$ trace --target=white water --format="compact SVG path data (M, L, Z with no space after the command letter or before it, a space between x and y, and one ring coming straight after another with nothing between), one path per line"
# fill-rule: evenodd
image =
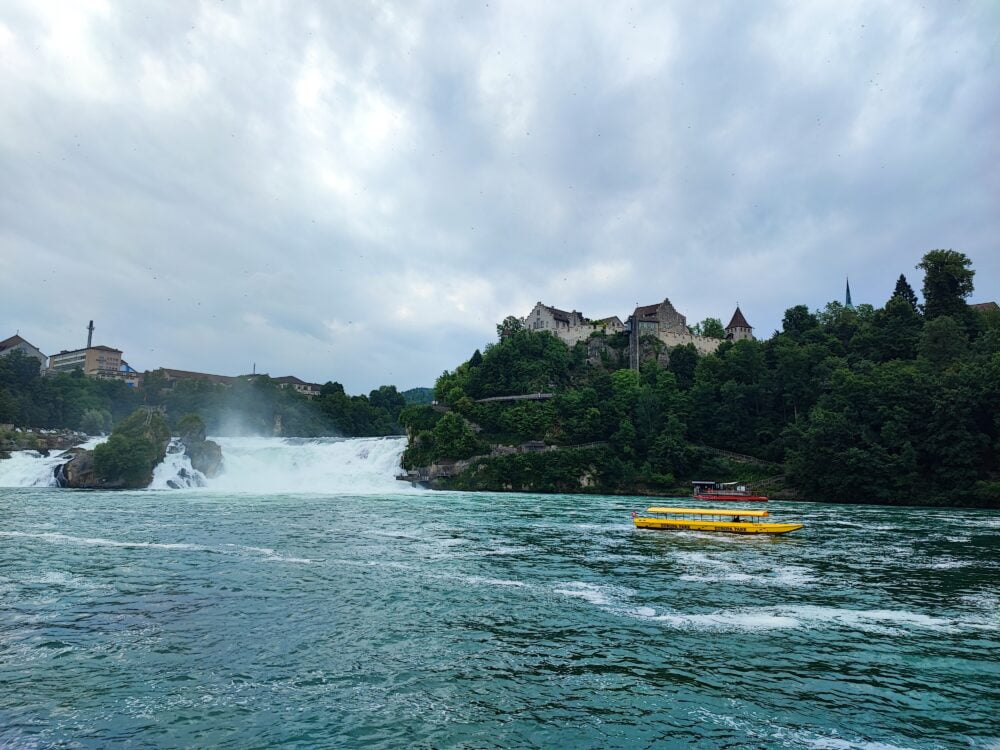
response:
M57 466L66 462L67 458L60 458L61 451L53 451L48 458L35 451L13 451L9 459L0 460L0 487L45 487L56 486L54 472Z
M12 451L9 459L0 460L0 487L56 487L55 468L69 460L61 450L53 450L48 457L42 456L39 452L31 450ZM106 440L106 437L91 437L77 447L90 450Z
M409 485L394 479L401 471L400 462L406 438L216 438L223 451L223 472L211 480L194 469L178 443L173 440L163 462L156 467L150 489L202 488L227 492L360 494L393 493L409 490ZM10 459L0 460L0 487L55 487L54 469L68 459L55 452L47 458L34 451L13 452ZM104 439L92 439L81 447L92 448Z
M148 489L176 489L206 486L208 480L203 474L192 467L190 460L184 453L184 447L177 439L173 439L168 447L166 457L154 470L152 481Z
M233 492L276 493L314 492L342 494L393 493L408 489L409 485L394 479L401 472L400 461L406 442L405 438L311 438L211 438L221 445L225 469L218 477L208 480L207 488Z

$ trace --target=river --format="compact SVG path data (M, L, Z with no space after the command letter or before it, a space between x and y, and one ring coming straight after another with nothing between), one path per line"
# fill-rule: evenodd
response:
M401 445L376 441L232 443L226 456L246 471L205 487L129 492L77 492L44 487L0 487L0 748L207 747L223 748L412 747L725 747L849 749L1000 747L1000 513L983 511L771 503L774 519L804 521L806 528L786 537L764 539L635 530L628 513L644 503L626 498L404 492L392 478Z

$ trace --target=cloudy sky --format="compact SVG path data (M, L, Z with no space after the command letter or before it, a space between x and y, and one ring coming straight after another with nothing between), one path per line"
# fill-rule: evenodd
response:
M96 342L118 347L138 370L163 366L228 374L257 370L344 383L354 393L385 383L425 385L495 337L495 323L509 313L524 315L537 300L599 318L669 297L691 322L713 315L727 322L737 300L759 334L768 335L793 303L818 307L841 295L849 274L855 301L885 302L900 271L919 289L918 259L927 248L955 248L973 257L979 300L1000 298L1000 8L994 0L850 2L496 2L135 2L3 0L0 11L0 323L49 353L84 345L87 319L97 322Z

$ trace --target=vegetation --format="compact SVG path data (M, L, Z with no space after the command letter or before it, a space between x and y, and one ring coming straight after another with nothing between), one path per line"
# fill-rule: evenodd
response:
M974 273L967 257L950 249L927 252L918 267L925 272L923 308L902 274L885 306L829 304L818 312L801 305L786 310L781 331L765 341L724 341L713 355L699 356L691 346L673 348L666 368L649 359L635 373L614 353L624 351L624 337L600 335L570 348L552 335L522 329L506 321L497 328L501 339L437 380L436 398L448 414L427 406L408 406L399 418L412 437L404 461L408 467L490 453L493 446L540 441L554 449L493 456L451 482L456 488L541 491L668 492L695 476L720 479L749 478L751 465L727 463L716 448L771 462L805 498L843 502L1000 505L1000 315L979 313L967 305ZM556 394L549 400L482 402L482 398L543 392Z
M182 415L197 413L203 420L209 434L274 434L310 437L324 435L377 436L401 433L398 417L407 400L392 386L382 386L366 396L348 396L340 383L326 382L319 397L310 399L263 376L238 380L231 386L200 380L167 381L162 371L145 373L141 388L130 388L122 382L89 378L79 371L41 377L37 361L16 351L0 358L0 422L25 427L80 429L90 434L108 433L113 425L141 406L157 407L164 412L168 425L175 430Z
M98 477L106 483L127 488L141 488L149 485L155 466L163 460L170 437L170 429L162 415L155 411L137 410L118 424L106 442L94 448L94 470Z
M405 400L406 404L428 404L432 402L434 398L434 388L417 387L404 391L401 394Z

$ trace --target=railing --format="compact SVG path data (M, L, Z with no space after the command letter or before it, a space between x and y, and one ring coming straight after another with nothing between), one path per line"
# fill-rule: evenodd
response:
M504 402L505 401L535 401L551 399L556 395L553 393L536 393L534 394L528 394L508 396L501 396L484 398L475 400L475 403Z

